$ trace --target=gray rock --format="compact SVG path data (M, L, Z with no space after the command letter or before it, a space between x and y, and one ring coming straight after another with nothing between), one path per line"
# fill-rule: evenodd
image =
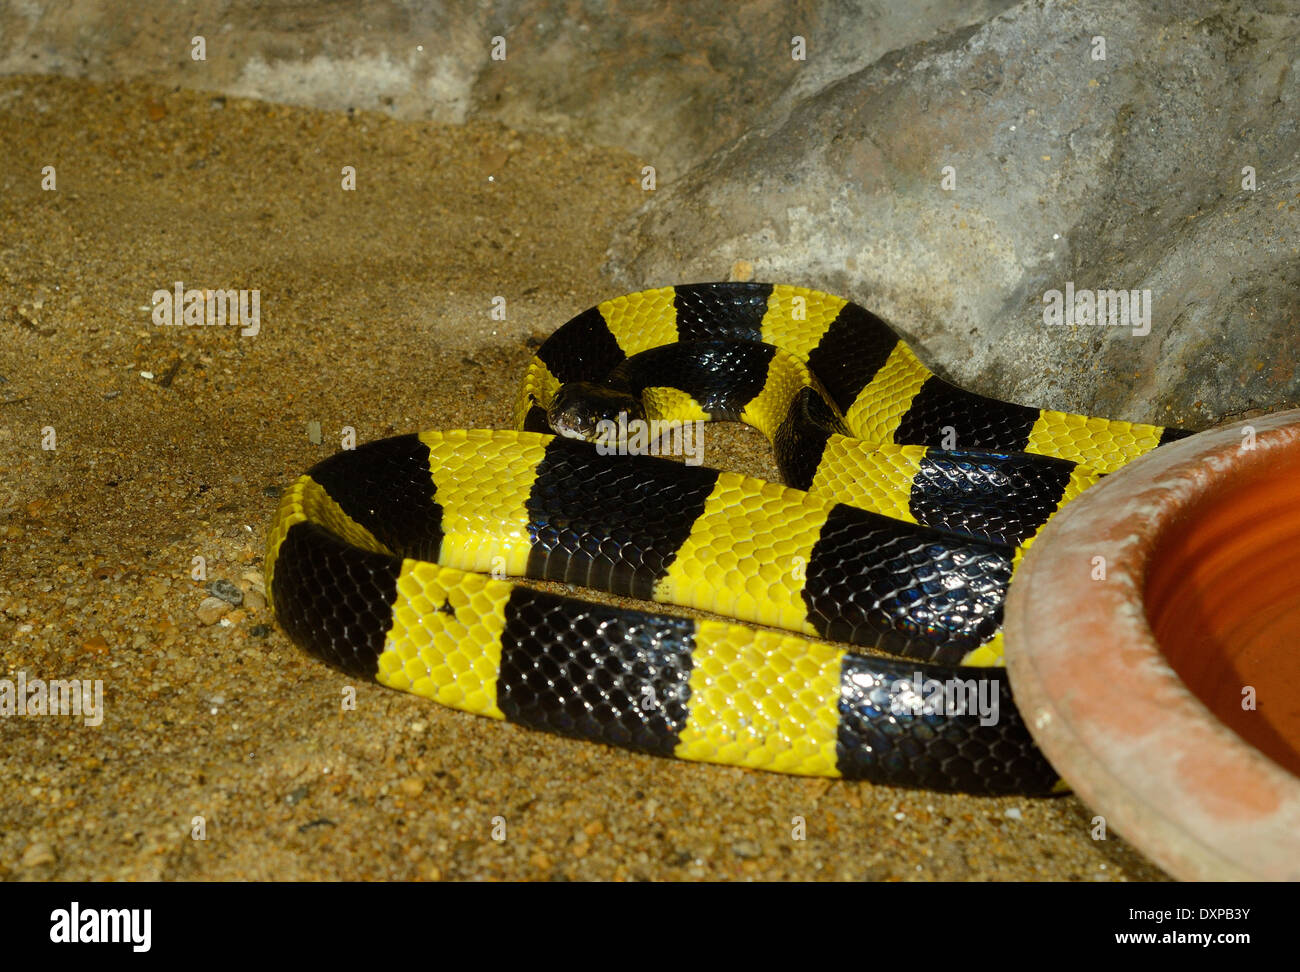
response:
M207 591L212 595L234 606L238 606L244 601L244 593L236 583L223 578L210 581L206 586Z
M810 95L781 119L749 132L678 182L662 187L611 247L608 269L625 290L686 279L719 279L737 261L752 261L756 278L813 285L855 299L889 319L934 369L972 390L1033 405L1195 428L1250 408L1294 404L1300 396L1297 231L1300 227L1300 84L1292 65L1300 10L1275 3L1234 5L1096 0L1081 4L1025 3L980 25L891 54ZM1140 338L1121 327L1047 326L1043 295L1070 282L1078 288L1151 290L1151 333ZM1255 167L1256 190L1242 189L1244 166ZM1106 38L1105 60L1093 60L1094 36ZM944 166L955 169L955 189L941 188Z

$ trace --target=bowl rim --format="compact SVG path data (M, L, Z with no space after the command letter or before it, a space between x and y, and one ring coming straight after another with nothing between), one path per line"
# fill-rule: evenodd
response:
M1223 488L1225 477L1258 473L1284 450L1300 452L1300 409L1291 409L1209 430L1153 450L1095 485L1053 517L1020 564L1009 590L1004 623L1007 666L1016 702L1041 749L1084 802L1171 875L1187 880L1300 880L1300 777L1291 774L1223 724L1185 685L1155 643L1143 603L1147 559L1166 530L1177 528L1181 515ZM1105 558L1105 580L1089 581L1089 567L1097 556ZM1254 428L1254 449L1242 449L1246 427Z

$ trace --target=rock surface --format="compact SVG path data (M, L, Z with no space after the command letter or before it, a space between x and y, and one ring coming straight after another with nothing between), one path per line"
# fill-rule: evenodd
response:
M1300 84L1292 68L1300 11L1240 5L1211 14L1209 5L1095 2L1086 4L1024 4L980 25L888 56L815 94L779 121L757 128L656 196L613 243L608 268L626 289L655 281L720 277L737 261L752 262L756 278L800 281L857 299L892 321L936 369L976 391L1046 407L1197 427L1255 408L1278 408L1300 397L1297 231L1300 226ZM1122 327L1046 326L1044 296L1069 284L1079 289L1151 291L1150 333ZM1247 165L1254 168L1255 190L1242 188Z

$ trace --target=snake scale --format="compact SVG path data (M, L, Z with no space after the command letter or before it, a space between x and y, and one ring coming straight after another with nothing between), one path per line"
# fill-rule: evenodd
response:
M1006 590L1021 556L1054 511L1106 474L1185 431L1024 407L966 392L932 374L884 321L854 303L812 289L759 283L710 283L653 289L608 300L565 323L537 349L521 384L513 430L430 431L373 441L321 461L284 492L268 537L265 574L276 619L294 642L334 666L472 713L663 756L785 772L972 793L1047 794L1061 786L1017 713L1002 663L1001 620ZM652 455L625 455L634 421L742 421L772 442L785 485ZM724 615L732 620L697 620L593 603L510 582L509 576L558 581ZM970 692L925 705L916 688L934 684L966 686ZM623 438L615 440L600 422L621 414Z

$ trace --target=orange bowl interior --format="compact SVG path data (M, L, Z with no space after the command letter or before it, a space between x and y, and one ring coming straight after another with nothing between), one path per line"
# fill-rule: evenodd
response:
M1227 726L1291 773L1300 776L1300 449L1270 450L1269 464L1244 462L1223 478L1220 486L1195 500L1160 534L1148 564L1145 599L1148 622L1162 651L1187 687ZM1255 707L1243 707L1251 688Z

